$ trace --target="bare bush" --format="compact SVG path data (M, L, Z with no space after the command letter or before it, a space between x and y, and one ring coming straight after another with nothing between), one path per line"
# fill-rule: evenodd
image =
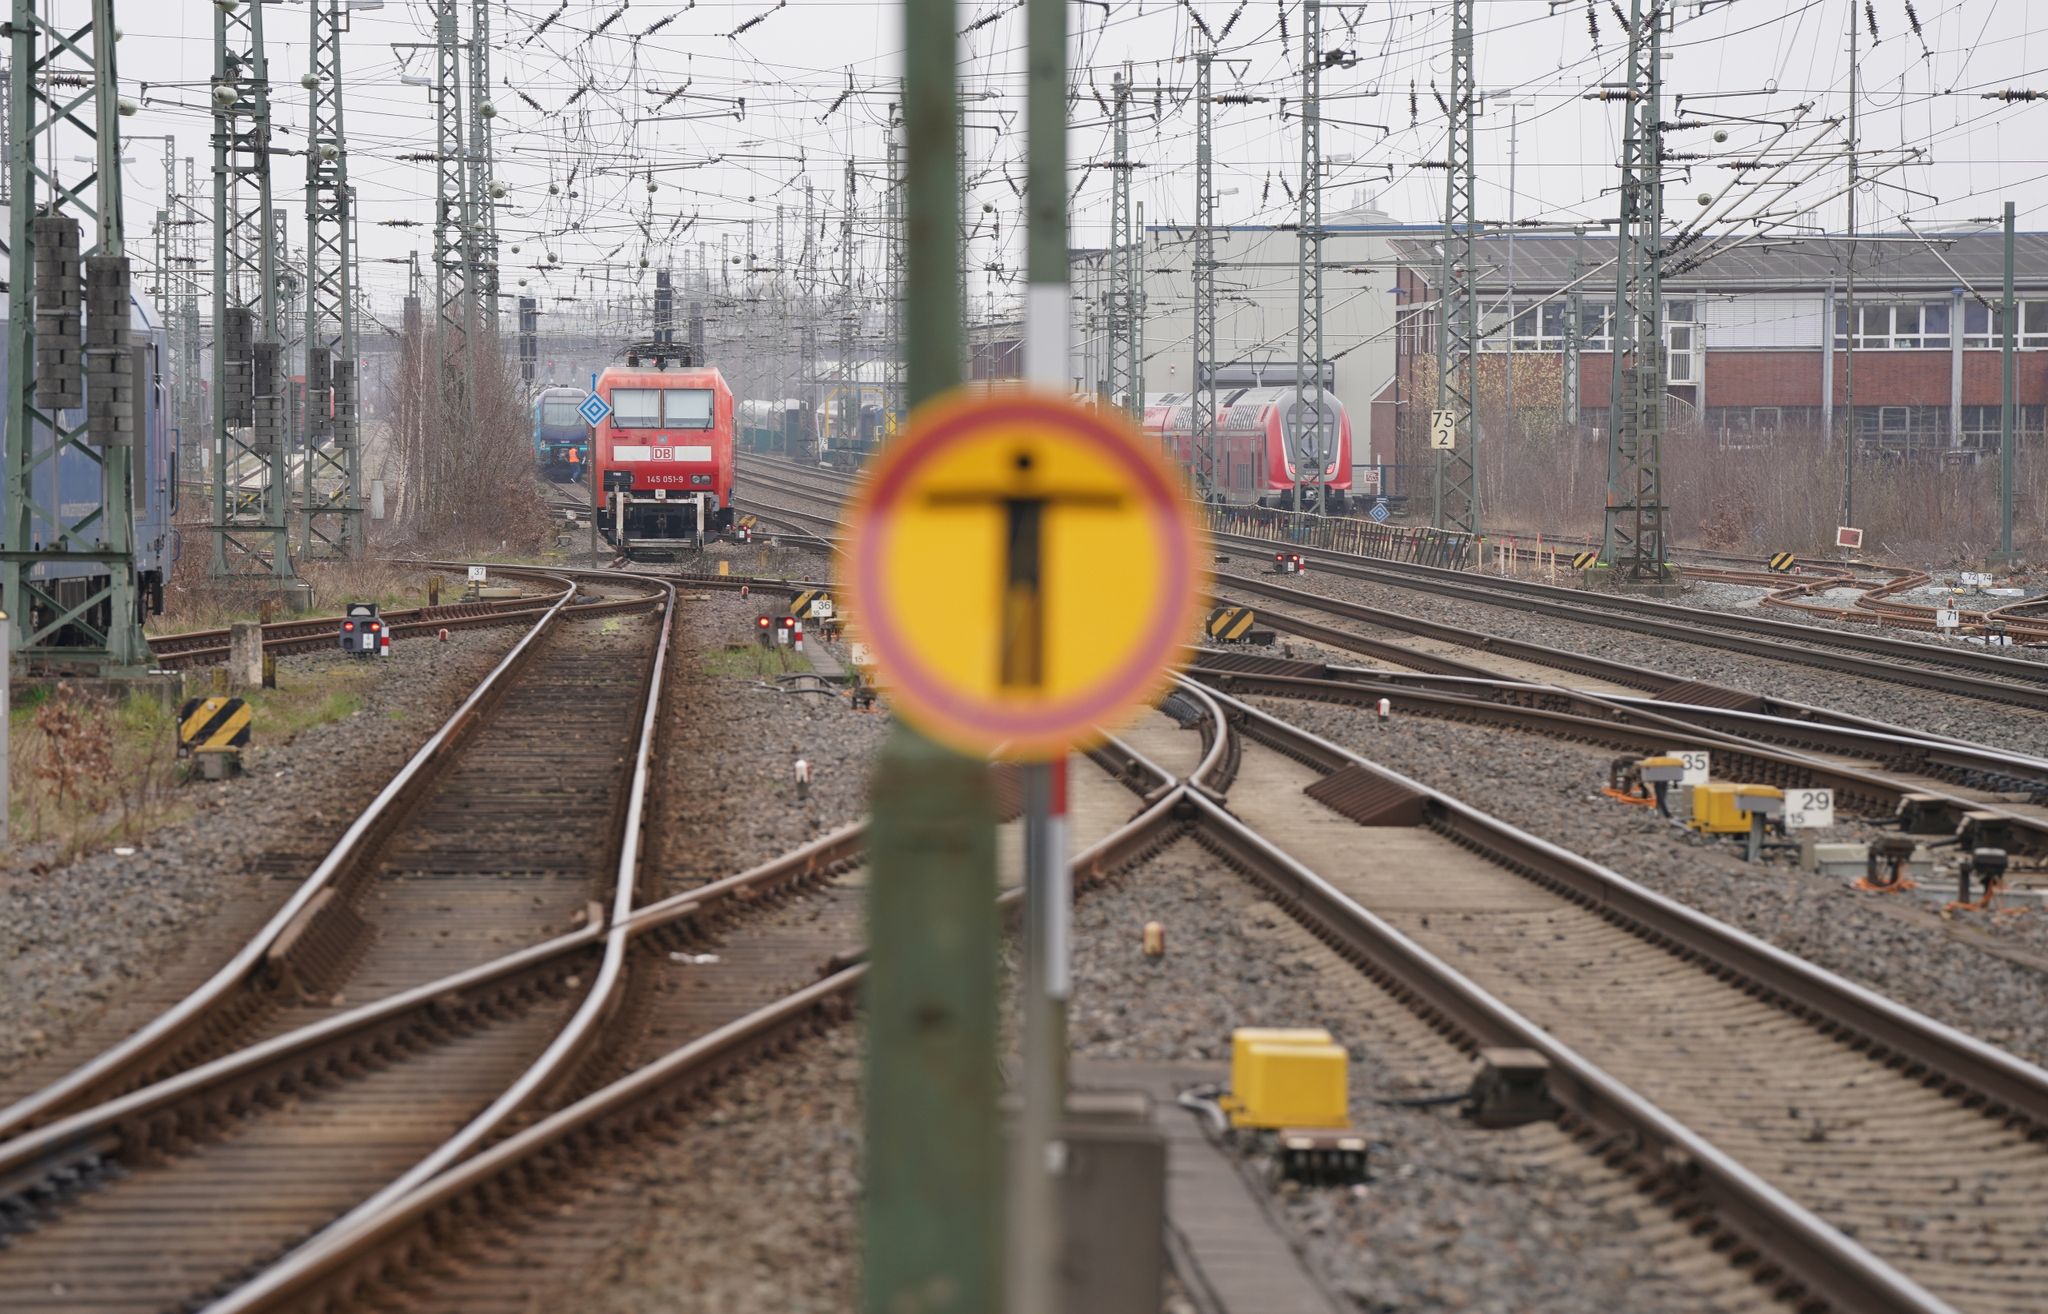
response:
M536 550L547 539L550 524L533 471L530 413L523 384L491 332L480 332L465 346L449 347L449 340L425 331L408 331L401 341L400 364L387 389L387 413L392 414L395 437L390 458L399 519L418 538L452 550Z
M1818 551L1830 546L1841 516L1846 465L1843 436L1791 429L1733 447L1674 410L1662 447L1663 480L1672 534L1680 545L1744 551ZM1565 424L1561 406L1561 357L1542 354L1516 357L1516 408L1507 407L1505 357L1482 357L1477 392L1482 435L1480 483L1485 524L1497 529L1591 534L1601 527L1606 487L1606 441L1593 428L1605 428L1608 413L1588 411L1577 428ZM1855 521L1875 550L1913 560L1962 562L1981 559L1998 545L2001 478L1996 454L1918 452L1912 460L1860 448L1854 474ZM2048 558L2048 469L2042 433L2024 433L2016 445L2015 546L2025 557ZM1409 408L1401 451L1426 456L1427 411L1435 393L1435 360L1425 355L1413 361L1412 395L1425 401ZM1426 465L1410 490L1425 516L1430 487Z

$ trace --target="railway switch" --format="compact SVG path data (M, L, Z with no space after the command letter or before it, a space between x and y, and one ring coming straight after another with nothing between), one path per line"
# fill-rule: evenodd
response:
M1910 874L1916 858L1921 851L1916 840L1910 834L1883 835L1870 847L1864 878L1855 883L1855 888L1877 893L1901 893L1917 888L1917 883Z
M1986 847L1970 850L1967 861L1958 869L1958 895L1950 907L1983 910L1991 907L1995 894L2003 883L2009 864L2008 854L2004 849ZM1972 902L1971 891L1973 876L1983 889L1980 901Z
M1902 796L1896 819L1901 831L1911 835L1951 835L1956 832L1959 820L1950 801L1933 795L1915 793Z
M1521 1048L1498 1047L1481 1049L1463 1110L1468 1118L1479 1125L1492 1128L1511 1127L1549 1119L1556 1111L1547 1091L1549 1062L1539 1051Z
M1997 813L1982 811L1970 811L1964 813L1956 833L1958 845L1965 850L1989 848L2009 851L2014 847L2015 835L2009 818Z

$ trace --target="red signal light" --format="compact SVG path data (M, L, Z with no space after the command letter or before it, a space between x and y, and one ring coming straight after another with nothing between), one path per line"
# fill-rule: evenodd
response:
M381 626L380 622L373 621L368 623L367 628L370 632L375 633L381 630Z
M766 629L770 627L771 621L768 616L763 615L757 618L757 624L759 628Z
M344 632L353 632L356 624L352 621L345 621L343 627Z

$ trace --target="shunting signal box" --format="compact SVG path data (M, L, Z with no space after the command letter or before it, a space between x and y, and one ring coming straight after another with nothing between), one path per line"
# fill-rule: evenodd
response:
M1714 834L1742 834L1752 831L1752 813L1769 814L1769 802L1775 801L1782 805L1783 790L1771 786L1710 781L1693 787L1691 794L1692 806L1691 827L1700 832Z
M341 650L355 656L389 655L390 638L388 625L380 618L378 603L370 602L348 603L339 633L339 645Z

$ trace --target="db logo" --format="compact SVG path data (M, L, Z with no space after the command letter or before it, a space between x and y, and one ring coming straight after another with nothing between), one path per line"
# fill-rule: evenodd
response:
M672 462L675 458L673 447L654 447L652 453L652 459L661 462Z

